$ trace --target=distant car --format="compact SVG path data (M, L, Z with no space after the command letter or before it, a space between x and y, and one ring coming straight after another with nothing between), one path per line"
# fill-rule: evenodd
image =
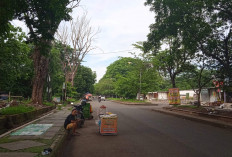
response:
M6 94L0 94L0 100L7 100L8 99L8 95Z
M105 96L101 96L101 100L104 101L105 101Z

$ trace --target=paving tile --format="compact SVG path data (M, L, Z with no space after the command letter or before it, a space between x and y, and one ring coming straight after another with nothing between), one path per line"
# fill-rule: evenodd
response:
M64 123L53 123L54 128L55 127L59 127L64 126Z
M12 151L17 150L23 149L39 146L43 146L47 144L45 144L29 140L23 140L25 141L20 141L8 143L0 144L0 147L11 150L14 150Z
M41 139L50 140L54 137L52 136L41 136Z
M33 135L26 136L22 135L19 135L21 136L10 136L9 139L18 139L27 140L36 139L40 139L40 136L36 135L37 136Z
M39 124L52 124L53 122L54 121L50 120L45 119L47 120L43 120L39 122L37 123Z
M3 157L33 157L37 155L37 153L33 153L19 152L6 152L4 153L0 153L0 156Z
M48 132L44 133L42 136L41 134L41 138L46 137L51 137L55 136L57 132Z
M58 132L60 129L60 127L55 127L53 124L54 127L49 128L47 131L48 132Z

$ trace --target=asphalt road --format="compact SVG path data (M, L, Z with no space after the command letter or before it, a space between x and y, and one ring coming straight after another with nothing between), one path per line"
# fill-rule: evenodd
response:
M99 103L94 101L90 103L94 106L94 116L97 117L99 107L104 104L107 108L108 111L118 114L118 136L103 136L98 133L98 128L94 121L97 119L91 120L86 120L85 127L78 130L81 134L81 136L76 136L68 139L63 147L62 153L59 156L66 157L141 157L232 157L232 132L228 130L201 123L183 119L173 116L151 111L151 107L143 107L123 105L107 101Z

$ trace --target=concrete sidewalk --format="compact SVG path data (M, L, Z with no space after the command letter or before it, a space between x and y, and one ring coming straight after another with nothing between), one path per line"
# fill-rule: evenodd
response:
M31 135L23 135L25 134L25 130L19 130L16 132L10 133L0 139L0 156L3 157L37 157L42 156L41 152L45 149L50 148L53 150L49 155L50 156L56 156L58 150L64 139L65 139L66 133L63 126L64 122L66 118L70 113L71 111L68 109L72 107L66 107L61 110L60 110L55 109L52 113L34 122L30 125L27 125L27 127L31 126L37 126L37 128L33 128L32 135L29 133ZM46 126L45 127L42 133L40 130L42 126ZM25 127L21 129L25 129L26 127Z

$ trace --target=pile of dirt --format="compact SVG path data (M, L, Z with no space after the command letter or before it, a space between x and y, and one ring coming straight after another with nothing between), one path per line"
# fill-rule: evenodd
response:
M231 117L232 119L232 110L228 109L221 109L214 107L204 107L194 108L186 107L182 107L178 106L180 107L171 107L172 109L181 110L187 112L191 112L202 113L212 115L218 115L222 116Z

